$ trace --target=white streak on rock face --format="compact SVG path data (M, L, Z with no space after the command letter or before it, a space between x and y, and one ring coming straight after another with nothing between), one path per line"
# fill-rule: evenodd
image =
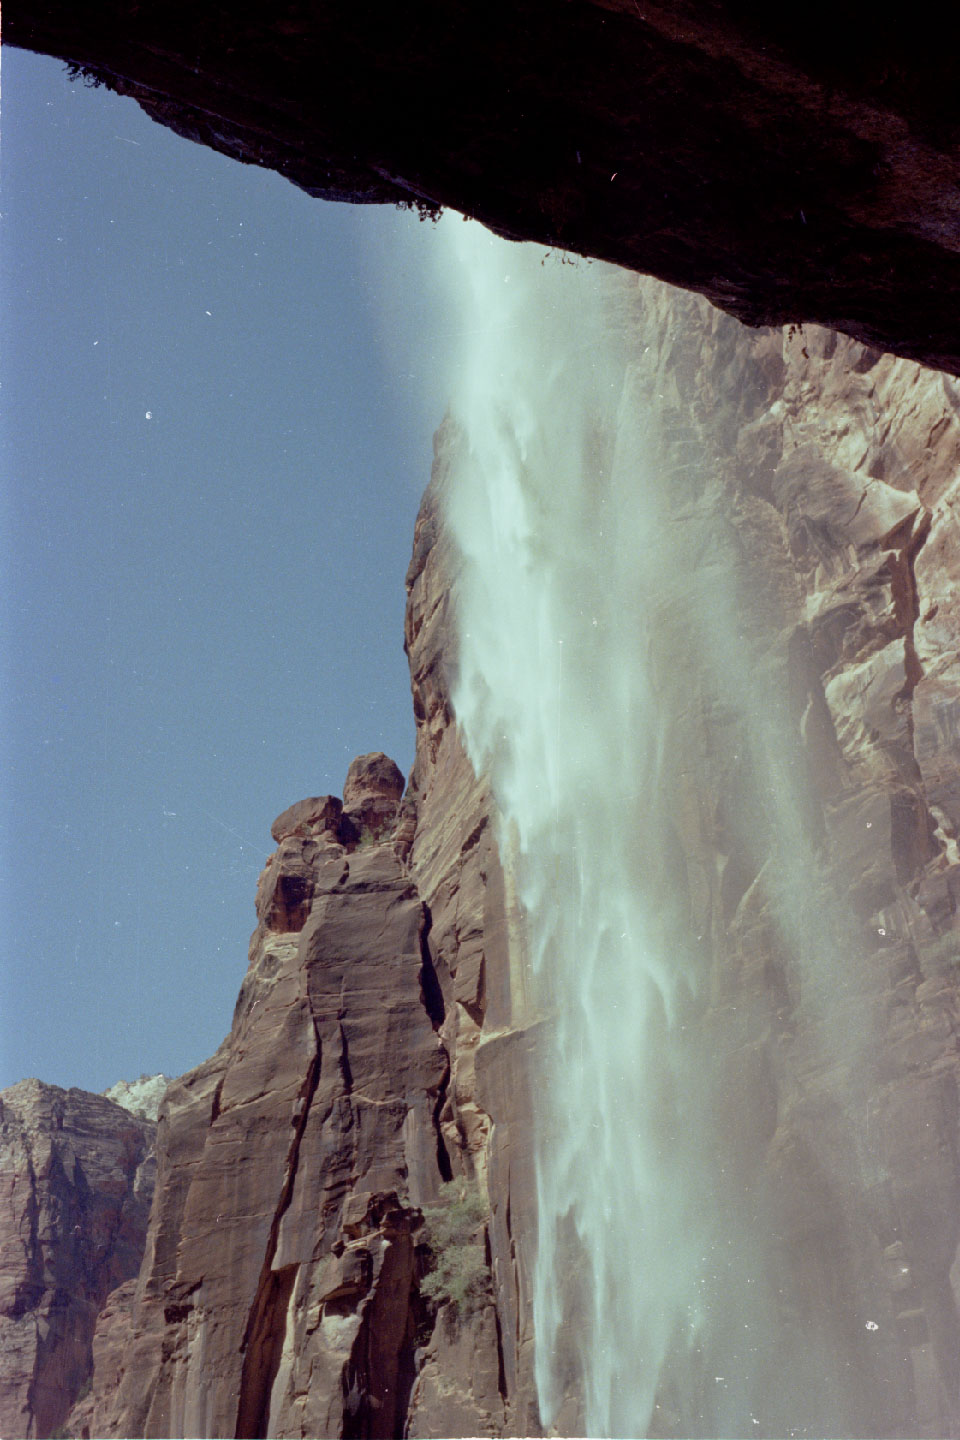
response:
M102 1093L107 1098L132 1113L156 1121L160 1104L171 1081L169 1076L158 1074L153 1076L143 1075L133 1082L119 1081Z
M505 245L473 227L459 226L455 235L469 344L452 413L466 434L448 505L448 520L463 556L457 596L461 652L453 703L475 766L490 770L502 814L516 841L518 880L540 1007L552 1020L538 1119L539 1239L534 1298L538 1385L544 1424L554 1421L566 1390L584 1388L587 1434L647 1434L662 1365L670 1351L694 1345L699 1324L698 1273L706 1241L696 1208L703 1187L692 1107L695 1087L684 1045L684 1014L695 986L695 961L677 918L657 799L661 743L644 650L676 558L665 537L657 479L644 462L643 410L636 404L617 306L624 303L623 282L605 267L541 264L541 249Z

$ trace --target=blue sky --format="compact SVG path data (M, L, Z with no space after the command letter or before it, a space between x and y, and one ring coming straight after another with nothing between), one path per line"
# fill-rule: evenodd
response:
M415 737L402 644L403 584L419 496L429 476L432 432L442 415L449 338L431 280L431 226L392 209L336 206L310 199L278 176L229 161L149 122L133 101L69 82L58 61L4 50L0 150L2 331L3 913L0 1088L28 1075L94 1090L145 1071L181 1072L211 1054L225 1034L246 963L256 877L271 846L269 823L283 808L305 795L338 791L354 754L382 748L408 771Z

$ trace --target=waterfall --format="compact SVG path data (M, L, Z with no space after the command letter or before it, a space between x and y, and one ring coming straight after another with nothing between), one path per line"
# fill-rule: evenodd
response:
M537 1015L543 1022L536 1118L538 1240L533 1299L537 1382L543 1424L569 1434L572 1414L588 1436L812 1433L842 1416L847 1352L829 1336L794 1336L776 1327L778 1283L761 1202L739 1196L714 1128L717 1067L702 1028L711 939L690 901L692 883L675 829L677 723L684 704L684 665L701 668L717 701L743 713L751 660L737 612L735 565L717 515L665 470L651 376L638 361L635 280L600 264L567 261L460 224L446 230L466 341L450 407L460 438L445 514L461 559L455 588L459 651L452 702L472 763L491 776L524 917ZM753 763L772 831L761 843L769 893L813 980L828 974L838 935L827 904L817 907L812 855L806 855L793 757L784 748L776 692L752 675Z
M569 266L533 247L508 246L469 226L458 236L470 342L452 411L465 430L465 451L449 500L448 519L464 561L457 590L461 656L453 704L475 766L490 770L500 808L515 837L517 877L539 1005L550 1022L537 1146L539 1231L534 1300L538 1386L544 1423L554 1421L565 1386L582 1384L589 1435L640 1434L653 1412L662 1361L679 1336L692 1343L698 1327L697 1282L704 1241L692 1204L698 1189L684 1081L684 1015L696 983L696 965L678 925L657 797L661 736L643 651L671 558L663 552L658 488L645 454L642 411L631 402L627 347L617 311L624 283L600 265ZM564 1353L565 1320L574 1322L584 1365Z

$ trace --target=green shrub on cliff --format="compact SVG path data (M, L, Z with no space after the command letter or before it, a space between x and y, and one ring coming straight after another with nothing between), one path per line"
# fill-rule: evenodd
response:
M424 1208L424 1228L421 1239L429 1251L431 1267L421 1282L421 1293L438 1304L447 1304L452 1320L464 1319L479 1309L489 1295L490 1281L481 1226L487 1215L487 1207L476 1183L458 1179L441 1186L439 1205Z

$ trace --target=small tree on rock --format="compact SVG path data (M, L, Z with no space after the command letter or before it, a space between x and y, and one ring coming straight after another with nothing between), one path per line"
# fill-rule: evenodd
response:
M455 1323L472 1315L490 1298L490 1272L487 1264L482 1226L487 1217L488 1209L476 1183L456 1178L441 1186L439 1204L424 1208L424 1229L421 1237L430 1257L430 1269L421 1282L421 1293L439 1305L447 1305L449 1318Z

